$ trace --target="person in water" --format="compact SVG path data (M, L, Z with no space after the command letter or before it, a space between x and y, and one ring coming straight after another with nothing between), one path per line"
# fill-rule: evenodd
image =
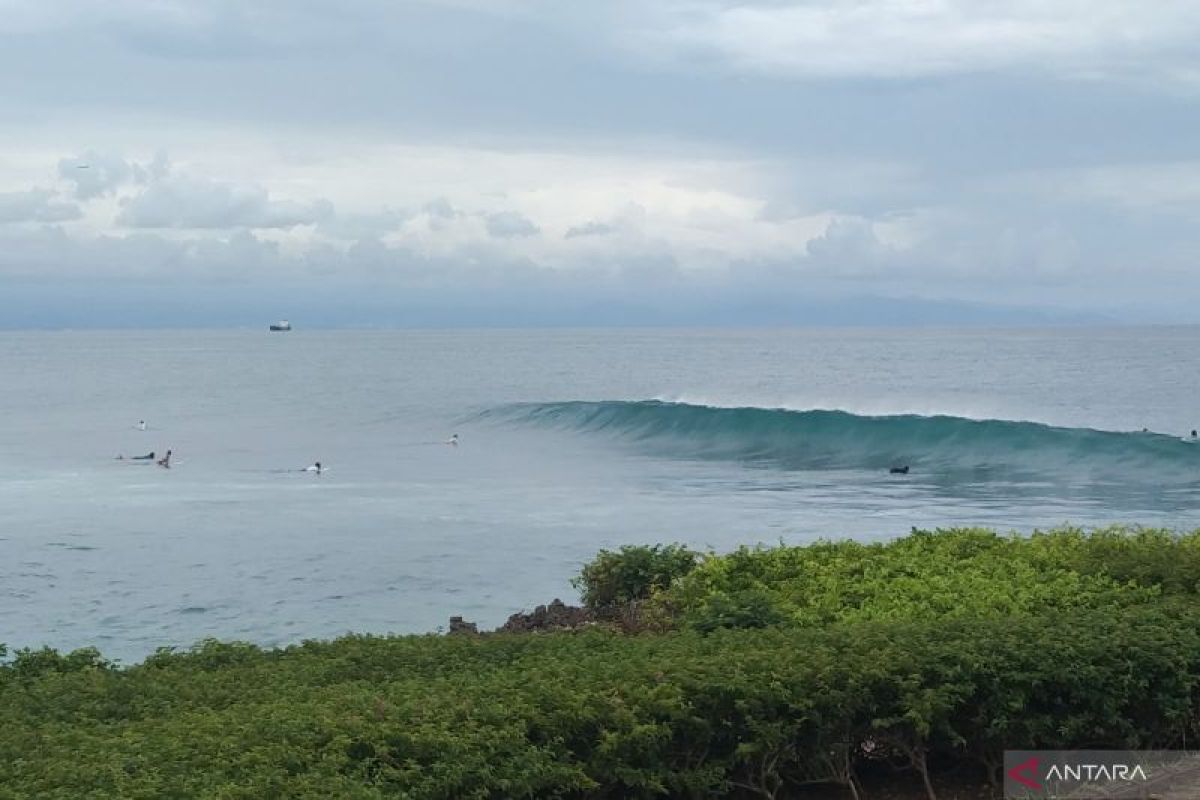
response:
M307 467L302 471L314 472L318 475L322 473L323 469L322 465L320 461L316 461L313 465Z
M1198 438L1198 433L1196 429L1192 429L1190 436L1193 440Z
M146 424L144 420L139 420L138 426L139 430L144 431L146 430Z
M164 468L170 468L170 459L172 454L172 450L168 449L164 457L156 462L158 465Z
M909 465L902 465L904 466L891 467L889 471L892 474L908 474L909 470Z
M127 460L153 460L155 457L155 453L156 452L152 451L148 454L141 456L137 456L131 457ZM116 460L126 460L126 458L123 454L119 454L116 458Z
M448 445L457 446L459 442L459 434L455 433L447 440L444 443Z

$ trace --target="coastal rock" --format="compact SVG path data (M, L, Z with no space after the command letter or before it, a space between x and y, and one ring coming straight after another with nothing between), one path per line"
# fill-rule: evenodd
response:
M550 604L537 606L532 612L527 613L521 612L511 615L506 623L497 630L501 632L524 632L574 629L596 623L596 618L592 611L582 607L568 606L559 599L555 599Z
M452 635L459 634L478 634L477 623L464 621L463 616L451 616L449 622L449 626L448 633Z

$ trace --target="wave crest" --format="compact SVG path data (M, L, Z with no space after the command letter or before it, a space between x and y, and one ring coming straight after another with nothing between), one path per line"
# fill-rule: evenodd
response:
M654 400L638 401L574 401L516 404L485 412L483 417L504 422L554 427L588 434L608 436L669 457L730 460L793 469L882 469L909 464L914 471L967 470L1073 473L1103 472L1114 478L1131 470L1168 470L1178 477L1191 478L1200 461L1200 446L1168 435L1059 427L1028 421L980 420L951 416L892 415L866 416L835 410L795 410L751 407L727 408Z

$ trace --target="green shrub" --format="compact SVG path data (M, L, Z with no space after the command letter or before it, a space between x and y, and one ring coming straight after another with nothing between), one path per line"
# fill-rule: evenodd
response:
M730 594L718 593L710 596L704 604L690 614L689 623L701 632L710 632L719 628L761 628L784 623L788 619L786 614L778 608L774 594L760 587L736 591Z
M1059 531L1023 538L962 530L920 533L880 546L845 543L741 550L675 571L622 571L672 548L627 548L606 562L605 585L623 585L627 601L654 595L683 607L690 625L661 634L629 636L605 629L537 635L349 637L270 650L239 643L202 642L187 652L160 651L138 666L117 669L93 651L20 650L0 671L0 798L325 798L540 798L779 797L803 782L854 785L862 771L886 762L936 786L942 768L960 775L995 775L1004 749L1167 749L1187 747L1200 735L1200 609L1189 558L1196 537L1141 531Z
M1200 550L1191 540L1159 532L1108 530L1093 538L1071 529L1020 538L977 529L927 531L918 531L889 543L823 542L805 546L743 547L727 555L708 557L655 598L692 621L713 619L715 602L722 613L733 599L749 592L761 608L769 608L799 625L825 625L838 621L878 619L961 618L1134 605L1151 602L1165 594L1196 590L1185 553Z
M28 678L52 672L59 673L66 673L89 669L109 670L114 668L114 664L103 658L98 650L92 647L78 649L64 655L49 647L44 647L36 650L25 648L15 651L13 660L4 667L13 677ZM0 647L0 657L5 654Z
M803 781L848 782L871 761L886 757L919 776L943 764L983 771L1009 747L1177 748L1200 733L1195 707L1200 671L1200 639L1193 601L1151 607L1084 609L1062 615L950 620L851 621L820 628L728 628L631 637L608 631L478 637L471 643L436 637L354 638L252 654L215 669L201 652L181 654L170 663L111 671L46 672L7 683L0 693L0 796L27 797L609 797L716 796L773 792Z
M586 564L572 583L581 593L582 600L586 606L594 610L610 609L650 597L656 592L667 588L676 580L692 571L698 563L699 554L678 544L646 546L623 546L616 552L603 550L590 562Z

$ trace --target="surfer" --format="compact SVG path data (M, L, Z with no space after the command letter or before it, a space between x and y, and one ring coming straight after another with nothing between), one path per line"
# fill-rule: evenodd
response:
M170 468L170 459L172 454L172 450L168 449L164 457L156 462L158 465L164 468Z
M144 431L146 430L146 424L144 420L139 420L138 426L139 430Z
M904 466L892 467L888 470L890 474L908 474L909 470L909 465L902 465Z
M459 435L456 433L443 443L452 446L457 446L459 442Z
M145 455L126 458L123 454L119 454L116 458L116 460L153 460L156 452L152 451Z
M320 461L316 461L316 462L303 470L307 472L314 472L319 475L322 473L323 469L322 465Z

